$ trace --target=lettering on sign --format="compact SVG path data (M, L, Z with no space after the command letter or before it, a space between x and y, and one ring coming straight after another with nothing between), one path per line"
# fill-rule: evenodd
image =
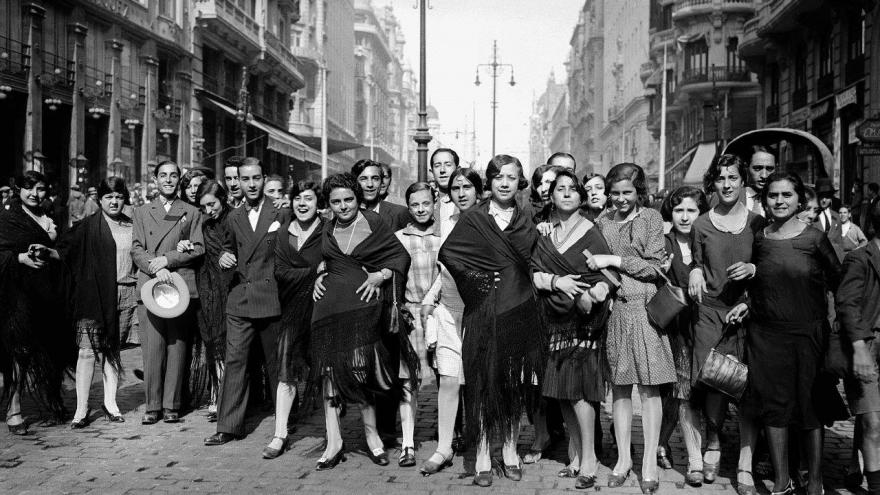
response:
M837 108L841 109L849 105L857 103L857 87L851 87L835 96L835 103Z
M876 145L869 145L861 144L857 149L858 155L863 156L869 156L880 155L880 146Z
M858 138L863 142L868 143L880 143L880 119L868 119L858 126L857 133Z
M91 0L91 2L108 10L115 13L125 17L128 13L129 6L127 2L123 0Z

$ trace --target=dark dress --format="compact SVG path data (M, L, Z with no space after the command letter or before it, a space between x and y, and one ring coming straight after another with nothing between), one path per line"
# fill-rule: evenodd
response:
M219 259L223 252L223 242L228 233L227 219L229 210L225 210L217 220L206 218L203 224L203 234L205 246L205 256L198 269L197 280L197 287L199 295L199 303L197 318L200 339L196 339L193 351L193 361L202 363L198 368L202 376L207 375L214 390L219 390L221 378L217 376L217 363L223 365L226 346L226 316L225 311L227 298L235 271L220 269ZM201 355L205 359L197 359ZM196 374L194 366L192 374ZM193 389L204 391L203 388Z
M840 278L841 266L830 242L824 232L808 227L793 238L780 240L768 239L762 231L756 234L752 261L758 269L750 285L751 315L748 326L747 351L749 363L749 385L744 399L749 410L758 415L765 425L773 427L795 427L810 429L821 427L814 401L814 387L823 359L823 329L826 325L827 311L826 291L835 290Z
M519 207L515 207L509 225L502 231L489 213L490 199L479 204L463 213L441 248L438 259L449 271L457 285L464 303L462 356L466 383L464 405L466 409L468 437L476 443L483 433L488 438L507 437L519 421L524 410L538 407L543 380L545 343L533 285L530 264L531 253L538 236L531 218L524 215ZM500 282L494 282L494 272L499 272Z
M373 272L386 268L393 271L398 278L405 277L410 265L410 257L385 220L372 211L362 210L360 214L367 220L371 233L348 254L344 253L334 237L335 220L326 222L321 233L321 252L326 265L326 276L323 282L326 289L324 296L313 304L309 350L312 368L310 378L310 400L322 391L322 378L329 375L335 389L334 401L375 404L377 394L386 394L395 389L399 363L396 356L390 356L381 339L388 329L387 317L391 300L390 283L386 283L380 296L365 303L355 291L365 280L367 276L363 269Z
M0 302L0 370L3 374L4 395L10 395L15 389L28 392L59 421L63 420L64 408L61 397L63 376L66 369L76 362L77 348L73 326L69 318L69 279L65 266L60 262L49 260L48 265L40 269L33 269L18 262L18 255L28 251L30 244L41 244L51 248L56 244L43 228L28 215L19 201L14 200L8 209L0 209Z
M275 245L275 276L279 290L279 298L282 310L281 321L281 331L278 342L279 382L292 383L300 381L308 376L308 350L310 326L313 306L312 294L317 276L317 268L322 260L322 242L323 220L318 218L318 224L299 250L297 246L299 240L289 232L290 222L281 225L277 234L278 238Z
M677 380L673 385L672 396L677 399L686 400L690 398L692 381L692 377L696 376L698 370L694 369L693 360L693 336L691 324L693 313L693 304L677 315L673 322L667 330L670 335L670 343L675 361ZM665 251L672 256L672 262L667 274L672 284L683 289L687 295L690 271L696 266L692 258L690 264L685 264L683 253L673 231L665 235ZM690 252L693 253L693 236L689 240Z
M532 265L536 271L560 276L569 275L580 275L580 281L593 285L603 282L610 288L606 301L595 305L589 314L584 314L577 306L575 300L560 292L538 290L539 300L544 320L544 326L549 346L549 351L542 392L544 396L560 400L598 402L603 401L605 394L605 381L601 363L601 348L592 349L582 345L587 341L598 341L602 336L609 312L615 284L602 273L591 271L586 264L585 249L594 255L611 253L602 235L595 226L589 226L585 233L561 254L548 235L539 238L532 253Z
M760 232L765 224L765 218L748 211L744 230L736 234L716 229L708 212L703 214L694 221L692 233L693 239L693 255L694 267L703 269L707 292L703 295L702 302L696 304L693 310L693 345L691 385L695 384L700 369L707 359L710 350L718 344L719 352L736 355L742 360L744 330L732 331L719 343L725 324L726 314L737 304L744 301L749 280L733 281L728 278L726 268L738 262L751 262L755 233ZM686 278L684 285L688 283Z

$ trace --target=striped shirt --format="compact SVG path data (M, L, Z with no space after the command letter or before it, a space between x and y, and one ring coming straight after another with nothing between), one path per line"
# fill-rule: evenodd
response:
M424 232L414 228L412 224L396 232L397 237L410 255L411 262L406 285L405 298L408 303L420 304L436 279L438 274L437 256L442 241L439 230L435 223Z

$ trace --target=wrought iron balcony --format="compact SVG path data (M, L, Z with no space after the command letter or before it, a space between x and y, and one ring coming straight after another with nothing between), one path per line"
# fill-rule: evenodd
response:
M701 83L715 83L717 86L725 83L747 83L751 81L751 74L749 70L743 67L719 66L706 67L686 69L682 74L679 84L682 89L687 85L691 85Z
M230 37L237 40L245 46L247 50L258 52L261 46L259 25L251 14L240 8L234 0L200 0L194 4L197 22L200 27L208 28L221 36Z

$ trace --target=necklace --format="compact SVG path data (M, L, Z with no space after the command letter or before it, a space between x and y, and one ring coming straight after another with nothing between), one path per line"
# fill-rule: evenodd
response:
M344 252L346 254L350 253L349 249L350 249L353 238L356 228L356 226L359 221L361 217L359 213L351 224L351 233ZM335 238L336 235L337 228L338 224L338 221L336 225L335 223L333 232ZM344 225L343 229L347 229L349 227Z

